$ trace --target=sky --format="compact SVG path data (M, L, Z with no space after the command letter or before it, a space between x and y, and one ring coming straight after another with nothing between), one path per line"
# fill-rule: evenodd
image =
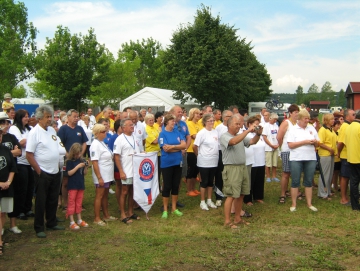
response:
M276 93L294 93L300 84L306 93L310 86L314 83L321 89L327 80L331 83L334 91L345 90L349 82L360 81L360 1L328 1L252 0L205 0L201 1L191 0L168 1L162 0L131 0L85 1L22 0L28 9L28 19L38 30L37 40L38 48L43 49L47 38L53 38L58 25L67 26L72 34L81 33L86 34L90 28L94 28L98 42L104 45L116 56L121 44L126 42L146 39L150 37L160 42L164 48L171 43L170 39L179 26L193 23L196 11L203 4L211 8L213 16L219 15L222 23L236 27L238 38L245 38L254 46L253 51L261 63L265 64L272 81L271 89Z

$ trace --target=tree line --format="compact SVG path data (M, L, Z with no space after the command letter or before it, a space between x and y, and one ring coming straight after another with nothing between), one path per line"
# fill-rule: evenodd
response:
M170 45L165 48L157 41L150 37L145 39L123 43L115 56L102 44L97 41L95 30L91 27L86 34L72 33L67 26L58 26L53 37L47 37L44 49L38 50L36 43L37 29L27 18L27 9L24 3L11 0L0 0L0 18L2 26L0 30L0 95L8 92L19 95L24 95L25 89L18 84L32 77L36 80L29 84L31 96L45 99L62 108L81 108L90 103L95 106L114 105L146 86L175 90L173 96L183 102L191 98L196 100L200 105L211 104L218 108L222 109L234 104L245 109L249 101L262 101L271 95L271 78L264 64L260 63L252 50L251 42L237 35L238 28L222 23L219 15L213 16L210 8L203 5L196 11L193 22L181 25L173 32Z
M309 88L307 92L304 92L303 88L300 84L295 91L295 93L281 93L271 94L271 98L275 99L279 98L283 103L289 103L293 104L294 103L299 105L301 104L310 105L310 101L330 101L330 106L337 106L346 107L345 91L342 89L339 91L334 91L330 82L326 81L320 90L316 84L312 84Z

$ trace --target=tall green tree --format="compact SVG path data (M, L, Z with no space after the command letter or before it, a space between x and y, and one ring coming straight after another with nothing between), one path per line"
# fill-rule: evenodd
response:
M19 83L31 77L35 73L38 66L36 59L37 50L35 42L37 31L31 22L28 22L27 7L21 2L14 3L14 0L1 0L0 3L0 97L2 97L4 93L11 92Z
M339 105L343 107L344 109L346 106L346 100L345 93L344 89L341 89L338 94L338 104L336 105Z
M136 61L140 60L140 65L135 73L137 80L136 85L136 89L139 90L147 86L152 87L161 87L163 80L163 63L159 56L159 52L163 50L160 43L152 38L142 39L142 41L137 40L136 42L132 41L128 43L123 43L118 53L121 58L128 62Z
M308 91L308 93L319 93L319 89L317 85L313 83L309 88Z
M328 81L327 80L323 86L322 85L321 92L321 100L326 100L330 101L330 106L336 105L335 103L336 99L336 95L334 89L333 91L332 86L330 82Z
M304 97L303 87L300 85L299 85L296 90L296 102L299 106L302 102L303 104L303 95Z
M12 91L12 97L15 98L25 98L27 97L27 93L25 87L23 85L19 85L15 87Z
M107 80L108 72L111 61L110 53L106 50L105 46L98 43L93 29L91 28L86 35L78 34L71 34L67 27L58 26L55 36L51 39L47 38L45 48L41 53L42 69L37 72L35 77L38 81L30 85L33 89L33 94L49 100L53 102L62 108L73 108L80 109L87 100L93 93L92 88L98 86L102 83Z
M264 64L260 63L252 51L251 43L235 35L237 30L232 26L222 24L219 16L213 17L210 8L203 5L198 9L193 24L181 25L173 34L170 45L164 54L164 61L169 84L173 90L175 88L174 97L184 102L190 98L194 98L201 104L209 104L214 103L215 107L222 109L232 104L236 104L242 107L246 107L248 101L254 101L265 100L270 94L270 90L271 80Z

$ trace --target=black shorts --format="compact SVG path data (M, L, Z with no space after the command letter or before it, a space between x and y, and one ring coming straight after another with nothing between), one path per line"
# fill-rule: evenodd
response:
M335 162L334 165L334 171L340 171L341 169L341 161L337 162Z
M197 162L197 158L195 154L196 153L188 152L187 155L187 159L188 169L186 179L196 178L199 171L198 172Z

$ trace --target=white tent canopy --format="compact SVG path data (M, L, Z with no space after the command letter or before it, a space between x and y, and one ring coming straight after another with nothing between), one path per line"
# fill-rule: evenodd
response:
M162 89L157 88L145 87L127 98L120 102L120 111L127 107L143 107L147 109L147 107L164 107L165 111L169 111L174 105L179 105L194 106L194 107L199 105L193 99L188 101L184 104L181 104L181 101L176 99L172 98L173 92L172 90Z

